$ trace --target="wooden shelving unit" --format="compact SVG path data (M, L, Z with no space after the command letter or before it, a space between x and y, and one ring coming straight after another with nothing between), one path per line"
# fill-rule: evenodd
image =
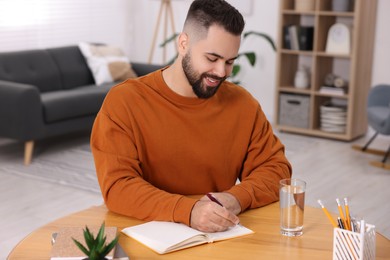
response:
M348 141L352 140L366 133L367 129L366 108L366 101L368 92L371 87L371 76L375 27L377 0L355 0L351 11L345 12L332 12L332 0L315 0L315 8L311 11L303 11L295 10L295 0L281 0L279 19L279 35L277 55L276 98L275 116L276 128L282 131ZM308 127L301 127L291 126L281 123L280 98L282 94L303 96L309 99ZM345 131L340 132L321 131L320 106L333 98L338 98L347 102ZM283 48L284 27L289 25L314 26L313 49L309 51L292 50ZM329 28L336 23L345 23L351 28L351 52L345 55L326 53L326 45ZM324 79L329 72L340 76L348 81L349 90L347 94L341 96L337 95L320 93L319 89L323 84ZM299 65L304 65L310 69L310 86L306 89L299 89L294 87L294 77Z

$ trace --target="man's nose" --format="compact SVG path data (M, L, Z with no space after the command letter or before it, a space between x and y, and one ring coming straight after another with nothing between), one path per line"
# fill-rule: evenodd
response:
M216 63L214 69L213 73L217 76L222 78L226 77L227 71L226 65L224 61L220 61Z

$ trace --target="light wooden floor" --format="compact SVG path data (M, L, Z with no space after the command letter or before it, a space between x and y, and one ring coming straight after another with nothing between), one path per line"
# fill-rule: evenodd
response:
M374 160L381 160L381 156L374 156L355 151L350 148L352 143L290 135L280 132L281 139L287 140L287 154L293 166L295 177L307 180L306 205L317 206L316 199L323 199L331 211L336 211L335 198L348 196L351 200L351 207L354 212L361 217L369 215L366 222L380 226L380 232L390 238L390 225L388 221L390 213L390 204L388 200L390 196L390 171L376 168L369 165L368 162ZM35 229L55 219L94 205L100 205L102 201L100 194L80 190L15 176L5 175L0 173L0 202L0 259L5 259L11 249L24 237ZM386 148L390 142L389 138L381 138L372 145L378 148ZM352 142L360 144L365 143L368 136Z

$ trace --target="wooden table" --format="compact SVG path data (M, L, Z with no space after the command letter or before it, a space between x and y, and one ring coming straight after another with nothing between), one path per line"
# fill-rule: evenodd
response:
M240 222L245 226L255 231L255 233L242 237L210 244L202 245L164 255L159 255L136 241L122 234L120 236L119 242L129 256L131 260L148 259L248 259L332 259L333 228L320 208L305 207L304 233L301 237L291 238L285 237L279 234L279 204L275 203L265 207L248 211L240 215ZM142 221L112 213L104 206L96 206L57 220L38 229L30 234L17 245L10 254L8 259L50 259L51 242L51 234L58 231L60 227L93 225L100 226L103 221L109 226L116 226L121 230L122 228L142 223ZM390 259L390 240L377 233L376 240L376 259Z

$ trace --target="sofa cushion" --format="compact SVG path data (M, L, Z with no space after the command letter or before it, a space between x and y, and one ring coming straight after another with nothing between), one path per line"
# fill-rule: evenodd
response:
M29 51L8 52L0 53L0 79L3 80L17 82L36 86L42 92L57 90L61 89L61 80L60 73L54 61L50 55L46 50L27 50Z
M46 123L50 123L80 117L97 114L107 93L114 84L115 83L105 84L98 87L94 85L81 87L67 90L62 90L44 93L41 96L43 107L44 119Z
M91 71L97 85L109 82L120 81L126 80L128 78L132 78L137 76L131 66L129 59L124 55L123 51L119 48L107 45L99 45L84 43L80 43L79 46L81 52L84 56Z
M67 89L94 84L94 80L90 70L78 46L71 46L47 49L50 54L57 65L59 70L61 74L61 78L62 84L63 89Z

